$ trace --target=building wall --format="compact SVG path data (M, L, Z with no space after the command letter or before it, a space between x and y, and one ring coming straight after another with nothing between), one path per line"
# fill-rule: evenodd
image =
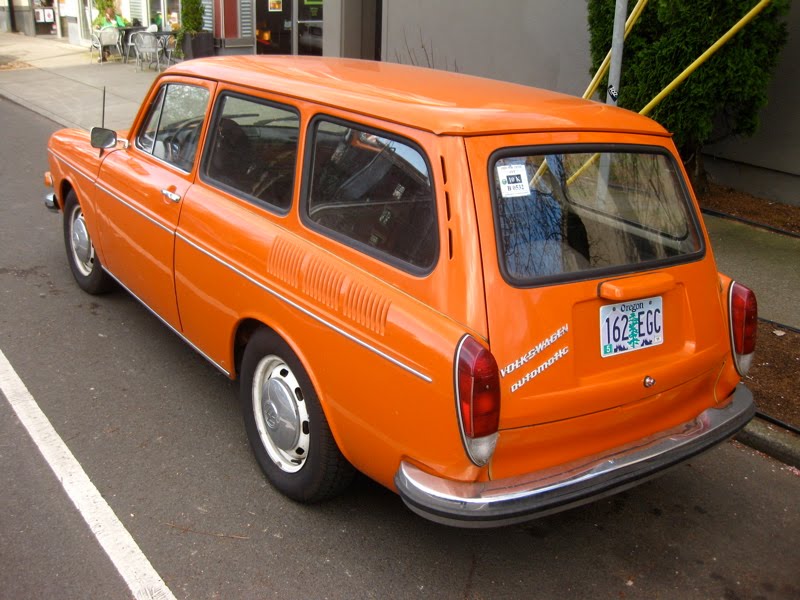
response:
M17 32L30 36L36 35L33 9L31 0L12 0L12 4L14 13L14 20Z
M796 75L797 61L800 56L800 1L792 3L788 17L789 40L783 50L768 93L769 102L760 115L760 128L752 138L733 138L708 148L706 152L706 166L712 179L759 196L800 206L800 112L797 101L800 96L800 81Z
M589 36L587 26L587 8L585 0L504 0L500 3L483 0L406 0L383 3L382 60L428 66L531 85L581 96L590 79Z
M0 0L0 32L11 32L11 20L10 15L9 0Z

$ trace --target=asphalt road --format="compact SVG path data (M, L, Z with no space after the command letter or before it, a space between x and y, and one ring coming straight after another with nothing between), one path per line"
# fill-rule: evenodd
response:
M177 598L763 598L800 598L800 476L785 466L730 442L637 488L579 509L518 526L488 531L459 530L433 524L412 515L393 493L362 477L341 499L306 508L283 498L265 483L247 445L236 398L238 389L122 291L95 298L82 293L73 282L64 256L60 216L46 211L41 200L46 138L57 126L19 106L0 100L0 349L110 507ZM129 598L131 592L68 497L0 391L0 598Z

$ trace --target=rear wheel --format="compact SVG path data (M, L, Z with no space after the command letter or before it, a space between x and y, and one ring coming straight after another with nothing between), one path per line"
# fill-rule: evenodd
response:
M299 360L286 343L275 333L266 329L260 329L254 333L247 345L242 361L240 391L246 431L258 463L272 485L286 496L298 501L310 503L330 498L343 490L353 478L354 469L339 451L308 375Z
M108 292L113 286L113 280L103 269L100 261L96 254L86 223L85 216L73 190L66 194L64 209L64 238L67 256L70 268L76 281L81 289L91 294L100 294Z

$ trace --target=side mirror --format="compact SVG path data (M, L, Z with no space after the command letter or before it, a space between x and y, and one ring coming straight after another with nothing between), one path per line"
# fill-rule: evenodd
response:
M115 148L117 141L117 136L114 130L107 129L100 127L93 127L90 132L91 147L101 149Z

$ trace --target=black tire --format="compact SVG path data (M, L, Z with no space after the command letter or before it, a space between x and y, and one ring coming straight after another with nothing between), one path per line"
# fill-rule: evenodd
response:
M246 432L257 461L271 484L284 495L294 500L305 503L317 502L333 497L345 489L353 479L355 471L341 453L333 437L313 386L303 366L285 341L272 331L264 328L256 331L249 340L242 359L240 386L240 393Z
M65 247L69 266L76 281L80 288L86 292L94 295L106 293L113 289L114 281L103 268L99 258L95 253L94 247L86 225L82 209L73 190L69 191L65 197L63 226Z

